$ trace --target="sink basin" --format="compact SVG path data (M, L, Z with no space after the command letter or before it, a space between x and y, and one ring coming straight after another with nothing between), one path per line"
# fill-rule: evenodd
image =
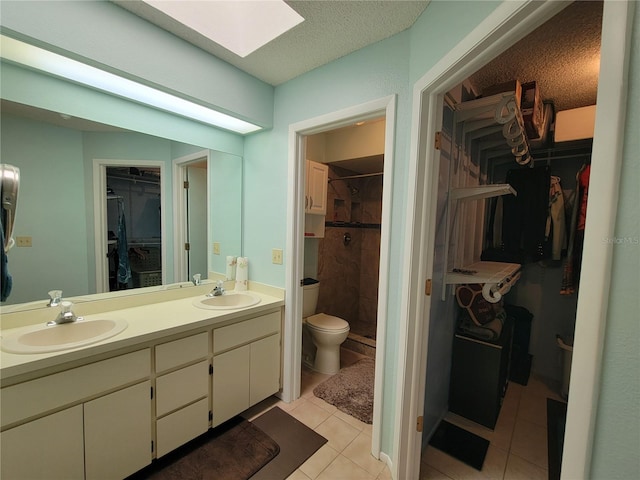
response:
M234 309L248 307L256 304L260 302L260 298L257 296L247 292L226 292L222 295L218 296L197 298L193 303L196 307L205 309L218 310Z
M11 353L30 354L53 352L80 347L104 340L116 335L126 329L128 325L125 320L99 319L93 320L79 320L75 322L57 325L28 327L8 336L3 336L1 344L3 350Z

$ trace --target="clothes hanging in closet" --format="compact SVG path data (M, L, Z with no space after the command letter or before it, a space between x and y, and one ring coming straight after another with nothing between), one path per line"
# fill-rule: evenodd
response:
M117 280L119 285L125 288L131 278L131 272L129 260L127 240L126 225L124 211L124 205L119 200L119 208L118 231L117 237L118 241L118 246L117 250L118 256Z
M567 295L572 294L576 291L579 280L583 246L584 240L584 231L586 223L588 192L590 173L590 165L586 164L581 167L576 176L576 189L573 202L571 220L569 230L570 235L567 255L564 266L563 277L560 294Z
M561 260L562 252L566 242L565 202L561 184L561 179L557 176L551 176L550 180L549 201L549 212L546 225L545 234L546 245L550 251L550 258L555 261Z
M507 173L506 180L517 192L517 196L507 195L502 197L502 215L499 248L485 251L482 255L482 260L495 261L503 261L522 264L541 260L545 256L544 248L549 207L550 175L548 166L541 167L512 169Z

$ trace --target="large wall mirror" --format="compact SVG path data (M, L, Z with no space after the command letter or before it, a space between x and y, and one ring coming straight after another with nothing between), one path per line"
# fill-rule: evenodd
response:
M14 236L26 240L8 253L9 270L13 278L13 290L5 305L47 302L49 290L61 290L66 298L120 290L117 294L140 293L139 287L188 281L196 270L206 279L211 272L224 274L227 255L242 256L242 158L237 155L75 118L13 102L1 100L1 162L20 167L21 179ZM127 213L127 225L131 247L154 254L143 259L156 268L157 275L138 276L136 284L118 285L107 277L101 277L99 258L104 258L106 264L117 236L119 212ZM181 196L184 175L188 175L199 190L192 194L190 212L185 210ZM177 258L184 249L182 233L186 229L194 238L186 260ZM215 242L218 254L212 251Z

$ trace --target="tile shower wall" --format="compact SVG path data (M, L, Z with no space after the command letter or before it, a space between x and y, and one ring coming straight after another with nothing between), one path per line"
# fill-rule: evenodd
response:
M318 278L322 284L318 301L318 311L344 318L350 325L351 333L375 339L377 324L377 313L381 215L382 199L382 176L334 181L329 184L325 236L319 243L318 260ZM355 173L336 167L330 167L329 178L336 178Z

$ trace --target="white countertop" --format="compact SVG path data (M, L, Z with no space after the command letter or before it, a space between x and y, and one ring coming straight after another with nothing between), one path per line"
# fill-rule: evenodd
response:
M235 320L250 316L258 315L284 305L283 299L252 290L249 292L261 298L259 303L249 307L226 310L211 310L199 308L193 305L194 297L190 297L100 313L84 315L85 320L102 319L124 320L129 324L124 331L108 339L77 348L55 352L32 354L18 354L0 351L0 377L4 382L13 377L31 374L42 369L47 369L71 362L77 362L110 352L139 345L143 348L146 343L199 328L213 326L223 323L231 323ZM13 334L23 331L33 330L33 325L23 327L13 328L0 331L0 336Z

